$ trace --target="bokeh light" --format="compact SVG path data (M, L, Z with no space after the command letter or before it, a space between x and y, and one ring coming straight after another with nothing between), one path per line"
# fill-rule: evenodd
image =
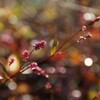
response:
M21 73L24 74L31 74L32 72L33 71L29 68L23 72Z
M0 80L4 79L3 78L0 74Z
M91 21L95 19L95 15L92 13L84 13L84 19L90 21Z
M0 99L5 100L49 100L47 99L56 100L92 100L97 93L100 89L100 30L100 0L0 0L0 64L1 62L0 69ZM39 50L34 50L28 60L28 61L23 60L22 53L21 51L28 50L29 52L33 49L33 45L37 42L43 40L47 42L46 47ZM30 68L21 73L22 69L20 68L27 68L31 62L37 62L38 66L41 70L31 70ZM75 43L82 37L84 37L84 41L79 43ZM14 62L10 63L10 58L14 58ZM87 33L92 33L92 38L85 38L91 36ZM1 85L1 84L7 80L7 83ZM59 51L52 55L57 49ZM54 43L55 40L55 45ZM40 74L41 71L41 76Z
M8 70L10 74L14 74L19 71L20 67L19 59L18 58L15 54L11 54L8 59L7 67L7 71ZM11 59L14 58L15 59L13 63L10 65L9 64L9 60Z
M16 24L18 20L17 16L16 15L12 15L8 17L10 18L8 20L10 24Z
M33 100L32 96L30 94L26 94L21 96L21 100Z
M82 97L81 96L81 91L79 90L73 90L72 92L72 96L78 98Z
M44 70L46 70L46 72L52 74L56 72L56 69L53 67L48 67Z
M30 89L28 85L29 84L23 83L19 83L21 84L18 84L17 88L17 92L20 94L25 94L29 93Z
M85 58L84 63L86 66L92 66L93 62L94 61L90 58Z
M18 87L17 86L16 82L12 81L9 81L8 84L7 84L9 89L13 91L14 90Z

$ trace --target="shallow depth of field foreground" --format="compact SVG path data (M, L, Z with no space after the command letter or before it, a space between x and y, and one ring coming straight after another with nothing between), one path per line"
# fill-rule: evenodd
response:
M100 100L100 0L0 0L0 100Z

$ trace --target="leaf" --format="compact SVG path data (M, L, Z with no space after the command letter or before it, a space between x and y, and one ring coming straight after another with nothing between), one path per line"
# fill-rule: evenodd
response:
M9 73L8 72L1 62L0 61L0 66L2 69L3 73L7 76L9 76Z
M52 55L56 52L57 48L57 36L55 34L55 37L51 46L51 55Z

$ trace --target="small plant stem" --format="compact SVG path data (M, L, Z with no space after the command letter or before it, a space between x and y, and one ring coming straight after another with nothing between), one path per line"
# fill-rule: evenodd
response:
M30 57L34 50L34 47L30 52L30 54L28 59L28 61ZM21 70L26 62L23 62L20 68L21 68Z
M53 58L51 57L55 56L56 53L60 50L61 50L64 45L74 38L77 34L81 32L83 30L80 29L79 31L74 34L67 40L59 47L53 55L51 55L48 57L40 61L39 63L41 63L47 60ZM74 44L71 45L66 48L67 49L73 45Z
M63 48L64 45L69 42L76 36L81 32L82 32L82 27L78 32L74 33L68 40L64 41L64 42L56 51L53 55L51 55L48 57L40 61L39 63L41 63L49 59L50 59L54 56L55 56L56 53ZM88 27L93 25L95 21L92 21L90 22L85 25L86 27L87 29ZM73 43L64 49L62 50L64 51L70 47L74 44L77 42Z
M0 86L4 85L5 83L14 77L18 76L19 75L23 72L27 70L29 67L24 68L23 70L21 70L15 74L9 77L9 80L7 77L6 79Z
M77 43L75 42L74 42L70 44L65 48L61 50L62 52L73 46L73 45Z
M76 35L79 34L80 32L82 32L82 29L81 29L79 31L72 35L68 40L66 40L56 51L53 55L51 55L48 57L42 60L39 62L39 64L45 61L52 58L53 56L55 56L55 55L58 51L62 49L65 44L72 40ZM7 78L4 83L4 82L0 86L4 85L10 79L17 76L29 68L29 67L23 68L23 66L26 62L25 62L21 65L21 68L19 72L16 73L17 73L9 77L9 79ZM95 20L88 23L87 25L85 25L87 28L95 23ZM63 49L63 52L65 50L72 46L74 43L71 44L67 47L65 49ZM1 66L2 66L3 70L7 72L3 65L0 63ZM31 50L29 58L29 59L32 53L34 51L34 49ZM92 100L96 100L96 97L93 98ZM98 21L99 21L99 20ZM75 42L76 43L76 42Z
M67 40L56 50L56 53L67 43L73 39L74 37L82 31L82 29L79 30L79 31L74 34Z
M1 68L2 66L3 73L7 76L9 76L9 74L3 64L0 62Z
M31 55L35 49L33 48L30 53L29 59Z
M7 77L6 80L0 86L4 85L5 83L12 78L17 76L28 69L29 67L26 67L25 69L23 66L26 62L22 63L20 71L15 74L9 77L9 79ZM7 72L3 65L0 63L1 66L1 65L3 70ZM31 50L29 58L29 59L33 51L34 51L34 49ZM24 68L24 69L23 68Z

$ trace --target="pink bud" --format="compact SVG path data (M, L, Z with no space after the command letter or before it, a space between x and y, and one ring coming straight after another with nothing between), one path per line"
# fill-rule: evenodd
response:
M15 59L16 58L10 58L9 61L9 67L13 62L14 64Z
M45 85L45 88L48 89L52 88L52 86L48 81Z
M85 25L82 26L82 31L85 31L87 29Z
M38 65L35 69L39 72L41 73L42 70Z
M77 43L80 43L83 39L84 41L84 36L80 36L79 39L78 41L77 39Z
M25 49L22 53L22 54L24 61L27 61L28 57L29 59L30 53L30 52L26 50Z
M7 80L10 80L10 77L7 77Z
M42 40L41 42L40 40L40 47L43 48L46 46L46 41Z
M100 98L100 92L98 92L96 96L96 98Z
M37 67L34 69L34 73L38 75L41 75L41 68Z
M31 63L29 66L32 70L36 68L37 67L37 63L35 62Z
M87 38L91 38L92 36L92 35L89 31L87 34L86 33L84 37L87 39Z
M49 78L49 75L45 73L44 76L47 78Z
M37 66L34 68L34 72L38 75L44 75L45 71L41 68L38 66Z
M46 45L46 41L42 40L42 41L35 43L33 46L35 50L39 50L40 48L44 48Z
M79 39L84 39L84 37L82 36L80 36Z

